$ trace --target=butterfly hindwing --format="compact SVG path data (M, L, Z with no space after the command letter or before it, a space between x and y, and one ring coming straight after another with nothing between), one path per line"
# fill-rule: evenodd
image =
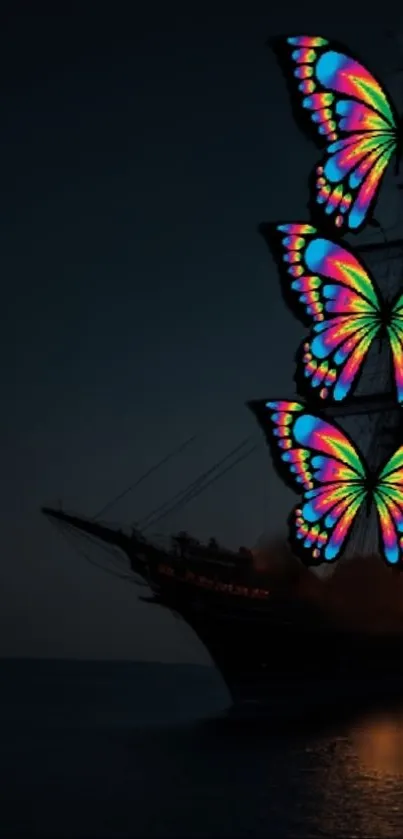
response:
M391 307L391 311L387 329L391 350L393 365L397 400L399 404L403 404L403 294L401 292Z
M379 294L373 279L354 254L344 247L324 237L310 224L285 224L261 225L261 231L267 240L279 264L283 291L290 306L310 328L310 332L299 351L296 378L299 392L313 391L324 401L329 400L340 402L352 395L358 383L367 354L382 325L381 307Z
M282 477L302 496L301 502L293 511L290 517L290 541L295 552L306 565L315 565L325 561L332 562L339 558L345 548L357 515L367 496L367 473L366 468L352 443L341 429L312 412L301 403L288 401L259 401L249 403L263 430L270 446L275 464Z
M403 446L400 446L379 473L373 492L375 505L378 513L380 536L380 550L383 557L389 565L397 565L402 563L403 555Z
M320 37L296 36L275 39L272 44L286 76L297 119L325 150L324 160L316 168L314 175L313 196L313 209L321 211L321 227L327 220L329 227L343 232L358 232L370 219L385 171L393 155L401 150L401 126L393 105L377 79L344 47Z

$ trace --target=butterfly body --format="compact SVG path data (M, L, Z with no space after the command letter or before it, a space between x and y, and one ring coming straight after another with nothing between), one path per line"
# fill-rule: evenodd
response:
M395 177L398 177L400 174L401 167L403 160L403 114L399 115L397 125L396 150L394 172Z
M297 353L296 383L300 393L308 393L324 402L341 402L352 398L358 386L366 358L373 345L378 341L380 350L385 340L390 346L395 390L398 402L403 404L403 295L400 290L390 302L381 294L374 278L352 250L324 236L313 225L302 223L262 224L260 230L267 242L279 266L282 290L288 304L310 330Z
M359 514L363 512L369 514L374 504L379 522L380 550L388 565L403 566L403 446L399 447L379 470L371 472L350 438L340 427L301 403L282 400L253 402L248 405L255 413L270 446L276 467L287 483L302 496L300 504L291 512L289 520L290 540L295 553L308 565L316 565L325 562L333 562L341 556L347 545Z
M296 119L324 150L324 158L315 168L311 185L312 213L320 213L321 225L344 232L359 232L371 219L374 206L386 169L395 154L397 169L402 155L403 123L392 102L375 76L341 44L320 37L296 35L292 37L276 38L271 44L278 58L288 83Z

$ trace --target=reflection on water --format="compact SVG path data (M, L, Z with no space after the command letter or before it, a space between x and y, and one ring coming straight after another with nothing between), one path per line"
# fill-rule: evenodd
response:
M323 766L322 754L322 777L320 783L322 795L322 806L318 815L317 827L326 835L336 836L367 837L386 839L403 836L403 711L381 714L365 719L351 727L345 736L337 738L325 747L327 768Z
M301 722L276 724L277 703L273 707L267 728L252 710L254 724L226 725L221 716L205 723L206 709L223 707L214 698L215 682L198 668L145 665L44 662L0 664L0 785L1 791L0 836L91 837L139 836L170 839L195 839L199 836L268 839L355 839L403 839L403 710L360 719L355 723L333 718L331 728ZM298 685L292 692L291 699L298 703ZM193 722L203 707L203 721ZM288 709L290 696L283 697Z
M369 775L374 778L374 782L381 785L393 776L400 775L403 779L403 710L392 715L384 715L367 721L365 725L353 732L352 741L365 777Z

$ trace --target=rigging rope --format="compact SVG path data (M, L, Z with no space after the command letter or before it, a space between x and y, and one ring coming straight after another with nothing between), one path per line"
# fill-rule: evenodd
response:
M68 537L79 536L70 525L65 524L61 527L60 523L56 525L53 521L52 524L56 527L58 531L69 545L73 545L74 550L79 554L84 557L89 564L93 565L97 568L104 571L114 577L131 580L131 576L117 573L109 568L106 568L101 564L91 559L89 555L77 546L73 538ZM80 533L80 538L87 534Z
M150 519L152 519L161 512L162 513L166 508L184 497L191 491L200 485L208 476L214 472L230 458L246 445L253 438L250 436L246 438L222 458L221 458L211 467L203 472L194 480L183 489L178 492L172 497L154 509L141 519L138 525L139 529L143 529L148 528Z
M124 574L119 570L106 567L102 564L93 560L87 552L78 547L74 539L75 535L80 538L84 537L91 543L99 547L99 540L94 536L82 531L78 534L74 526L67 523L57 523L50 522L55 526L65 539L67 543L70 543L78 554L85 558L88 563L114 577L128 582L147 587L147 583L133 571ZM256 444L245 452L244 452L233 462L200 486L202 476L191 484L187 493L180 493L185 497L181 498L167 510L151 520L145 529L157 523L177 509L182 508L205 491L209 487L240 463L250 457L252 453L261 448L261 444ZM123 560L117 554L121 550L101 543L104 551L110 555L113 562L120 568ZM251 438L247 438L214 466L206 472L204 476L213 472L231 456L241 449Z
M261 447L261 444L255 444L252 448L238 458L231 464L197 489L181 499L169 509L149 522L144 529L146 530L157 523L176 510L181 509L185 506L192 500L197 497L209 487L230 471L237 465L249 457L254 452Z
M81 556L85 558L88 563L116 578L124 580L128 582L146 586L147 584L143 581L138 580L135 572L123 573L113 569L93 560L86 552L78 547L74 538L81 538L85 537L88 541L99 547L99 542L96 538L82 531L78 534L73 526L66 523L62 524L53 522L51 522L62 535L67 543ZM110 554L115 563L119 563L119 559L116 555L118 549L109 548L102 543L103 550ZM120 559L120 566L124 560Z
M136 488L147 478L161 467L173 457L181 452L196 439L197 435L194 435L188 439L151 467L144 473L131 485L104 506L93 518L96 519L98 518L130 492Z

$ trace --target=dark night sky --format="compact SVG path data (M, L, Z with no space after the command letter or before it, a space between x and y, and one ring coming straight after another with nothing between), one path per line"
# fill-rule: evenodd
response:
M40 505L62 499L66 507L92 515L150 465L195 432L199 435L195 446L111 512L111 518L127 524L167 498L246 436L261 437L243 404L247 398L292 395L293 356L303 330L283 305L276 274L255 226L261 220L305 220L306 180L318 154L292 121L285 84L265 42L269 35L302 30L343 40L385 79L399 57L383 31L400 24L394 3L382 3L384 22L364 11L368 3L353 4L350 22L337 18L333 4L274 4L259 2L185 5L160 3L134 14L135 4L22 4L15 0L0 18L1 268L3 277L1 446L2 450L1 510L0 651L2 655L104 656L181 660L198 657L197 644L173 617L136 601L136 589L89 566L40 515ZM294 499L273 475L263 443L258 453L164 525L165 529L188 528L203 538L213 533L229 544L253 544L262 531L275 532Z

